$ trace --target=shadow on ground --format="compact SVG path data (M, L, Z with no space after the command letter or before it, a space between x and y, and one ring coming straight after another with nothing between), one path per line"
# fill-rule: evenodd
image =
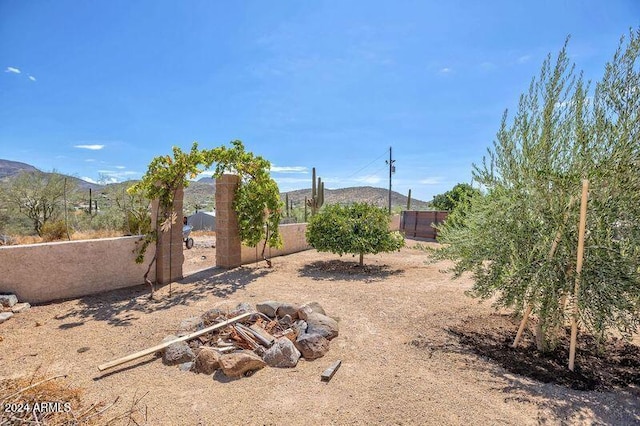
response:
M210 296L225 298L242 289L257 279L270 273L270 269L245 267L240 267L232 270L213 268L198 272L179 281L156 288L156 295L153 301L149 299L149 287L145 285L138 286L85 297L79 299L78 305L65 314L58 315L54 318L61 321L70 320L59 325L59 329L69 329L83 325L86 320L107 321L110 325L121 326L131 326L135 320L139 318L138 314L171 309L176 306L186 306Z
M387 278L394 275L401 275L404 271L400 269L393 269L388 265L367 265L361 266L356 262L337 260L331 260L329 261L318 261L307 264L299 269L299 275L303 277L307 277L314 280L343 281L356 281L373 282L382 281Z
M447 335L428 338L420 334L406 344L414 349L427 354L428 359L437 352L464 357L464 369L487 372L496 378L494 388L504 393L504 402L514 401L519 403L535 405L540 411L537 420L539 424L575 423L608 424L640 424L640 347L613 338L606 343L604 352L599 352L591 337L583 334L578 342L575 373L567 369L568 349L563 341L556 353L543 356L536 351L534 337L526 334L518 348L511 347L518 325L511 316L495 314L487 317L470 317L451 327L442 328Z

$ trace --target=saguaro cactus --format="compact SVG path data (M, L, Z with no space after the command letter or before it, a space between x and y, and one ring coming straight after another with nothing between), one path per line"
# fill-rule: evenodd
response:
M289 217L290 215L290 209L289 198L288 194L285 194L285 199L286 213L286 217Z
M407 206L406 210L408 211L411 210L411 189L409 189L407 201Z
M307 199L306 203L311 209L311 215L314 216L324 203L324 184L319 176L316 182L316 170L314 167L312 170L312 195L311 199Z

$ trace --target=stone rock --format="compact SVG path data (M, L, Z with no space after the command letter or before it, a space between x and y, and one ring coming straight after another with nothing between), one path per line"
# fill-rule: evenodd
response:
M199 349L202 345L203 346L202 342L199 342L201 341L197 339L193 339L188 342L189 347L193 350L194 350L194 353L196 353L195 351Z
M178 330L178 336L189 334L189 333L203 329L205 326L203 321L201 317L191 317L183 320L180 324Z
M240 302L230 313L230 318L233 317L241 315L245 313L254 313L256 312L254 308L249 304L245 302Z
M191 371L194 366L194 362L186 362L179 365L179 369L182 371Z
M319 334L326 338L326 339L330 340L338 336L338 323L333 319L325 315L317 313L312 313L307 316L307 333L312 334Z
M220 366L223 372L227 377L236 378L241 377L247 373L264 368L266 364L260 357L247 350L238 352L226 354L220 356Z
M314 313L318 313L323 315L327 315L321 305L317 302L308 302L299 307L297 313L299 318L306 321L309 314Z
M212 325L213 324L217 322L218 318L222 317L226 319L226 312L219 308L214 308L207 311L201 316L202 320L206 326Z
M306 333L308 326L307 322L303 320L297 320L292 326L292 328L297 332L295 333L299 336Z
M267 350L263 356L263 360L271 367L286 368L290 368L296 366L301 354L291 341L287 337L283 337L276 340L276 342Z
M11 307L18 303L18 301L17 297L13 294L3 294L5 295L0 294L0 305L1 305L5 307Z
M273 301L265 301L256 304L256 309L257 311L266 315L271 318L275 318L277 310L282 304L281 302Z
M31 305L29 303L23 302L25 303L18 303L14 305L11 309L12 312L15 313L21 313L30 309Z
M299 336L298 337L295 343L295 347L299 350L302 356L307 360L313 360L324 356L328 352L330 343L329 340L318 334L310 334L306 333Z
M299 308L298 306L290 304L284 303L278 307L276 311L276 315L281 318L285 316L285 315L289 315L292 319L297 319L297 312Z
M167 365L173 365L180 364L193 361L195 355L193 351L186 342L182 341L172 344L164 349L163 356L163 363ZM171 341L177 338L175 335L170 335L164 338L163 342Z
M293 324L293 320L291 316L287 314L288 315L285 315L280 319L280 323L288 327L292 325Z
M195 371L203 374L210 375L214 373L220 366L219 360L221 355L215 350L207 347L202 347L198 352L195 361Z
M0 324L4 322L10 318L14 315L12 312L0 312Z

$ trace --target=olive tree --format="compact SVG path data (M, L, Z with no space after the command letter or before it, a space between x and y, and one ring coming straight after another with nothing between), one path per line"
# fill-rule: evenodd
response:
M389 227L390 217L386 210L367 203L355 203L349 206L335 205L328 205L319 213L311 217L306 232L306 237L309 244L317 250L342 255L347 253L359 254L359 266L363 265L364 254L374 254L399 250L404 244L404 237L398 232L390 232Z
M544 62L539 76L533 79L527 93L521 95L518 110L511 121L505 112L494 144L480 165L474 165L474 178L486 191L486 196L473 198L464 220L464 228L445 224L440 231L440 241L446 243L436 253L437 257L453 260L456 277L469 270L476 281L470 295L486 299L495 297L495 305L522 312L530 306L537 317L536 339L540 350L553 349L576 300L578 305L580 324L603 340L612 328L628 336L638 329L640 302L640 92L640 31L631 31L627 38L623 38L613 58L606 66L603 78L592 90L569 62L565 45L553 62L550 55ZM590 184L583 270L577 277L576 266L581 179L590 179ZM573 295L575 280L580 284L577 299Z

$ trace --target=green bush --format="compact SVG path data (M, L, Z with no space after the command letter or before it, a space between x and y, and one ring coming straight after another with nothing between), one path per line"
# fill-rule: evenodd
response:
M67 231L66 226L64 221L60 220L53 221L49 221L43 224L41 230L42 237L45 242L61 240L67 238ZM72 233L71 229L69 232Z
M326 206L324 210L312 217L307 227L306 238L310 245L319 251L335 253L341 256L346 253L360 254L360 265L363 265L363 254L372 254L395 251L404 246L404 237L398 232L390 232L389 227L390 218L386 210L367 203L356 203L349 206L333 205Z

